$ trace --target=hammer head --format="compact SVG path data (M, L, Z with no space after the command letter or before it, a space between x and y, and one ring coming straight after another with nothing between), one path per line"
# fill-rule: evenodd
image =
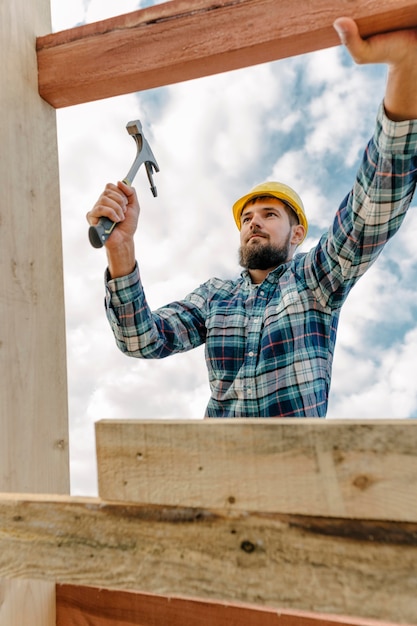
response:
M142 134L142 125L140 121L138 120L134 120L136 121L130 121L126 126L126 128L129 134L132 135Z
M138 120L130 121L126 126L128 133L132 136L135 141L137 145L137 157L139 157L143 147L143 135L141 122ZM139 167L141 163L137 166Z
M155 158L149 145L143 134L141 122L139 120L129 121L126 127L128 133L132 136L136 143L137 147L137 153L133 164L130 170L124 180L127 184L131 185L134 177L142 164L145 164L146 169L152 192L155 197L157 195L156 188L153 182L153 170L159 171L159 168Z

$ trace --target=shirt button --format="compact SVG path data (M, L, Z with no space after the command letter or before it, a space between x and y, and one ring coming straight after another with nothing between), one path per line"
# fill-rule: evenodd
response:
M249 354L249 357L253 357L254 356L254 352L252 351L251 351L247 354Z
M253 323L259 323L260 319L259 317L255 317L253 321L255 322Z
M261 289L260 293L262 296L266 293L262 290Z
M247 394L250 395L252 394L252 389L251 388L247 388Z

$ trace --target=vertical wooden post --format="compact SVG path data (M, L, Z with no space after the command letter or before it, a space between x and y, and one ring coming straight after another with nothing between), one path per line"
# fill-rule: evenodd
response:
M0 287L0 491L66 493L69 489L65 339L57 144L55 111L38 96L35 42L37 36L51 31L49 0L15 0L0 3L0 94ZM30 581L0 581L0 626L53 626L55 622L54 585Z

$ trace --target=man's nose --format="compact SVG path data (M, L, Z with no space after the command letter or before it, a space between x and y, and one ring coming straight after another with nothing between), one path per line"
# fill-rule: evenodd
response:
M260 228L262 225L262 219L260 215L255 213L254 213L252 217L251 216L250 227L253 231L254 228Z

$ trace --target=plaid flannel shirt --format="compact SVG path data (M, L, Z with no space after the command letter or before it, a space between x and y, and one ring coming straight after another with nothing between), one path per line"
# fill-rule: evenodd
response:
M353 285L378 256L386 242L399 228L412 198L417 178L417 121L391 122L380 106L374 135L367 147L352 190L342 203L328 231L308 253L295 255L290 262L272 271L261 285L253 285L246 270L236 281L212 278L184 298L152 312L147 304L137 268L129 276L106 281L106 310L118 347L130 356L145 358L161 358L191 349L204 343L211 391L206 417L322 417L326 416L337 327L341 307Z

